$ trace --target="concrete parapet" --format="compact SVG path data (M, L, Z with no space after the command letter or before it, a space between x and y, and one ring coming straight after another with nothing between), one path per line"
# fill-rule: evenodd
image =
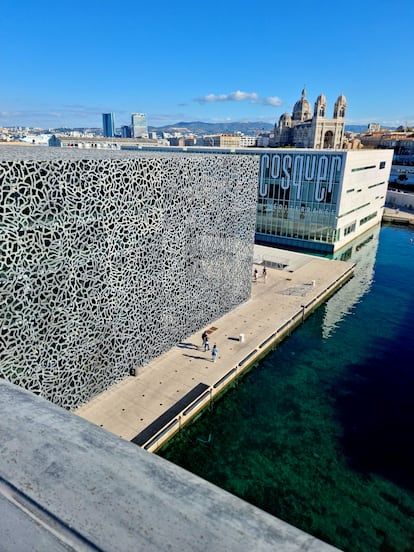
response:
M0 505L2 513L0 517L1 551L6 552L21 550L54 550L156 551L167 550L185 552L220 550L243 552L257 551L328 552L336 549L237 498L192 474L123 440L67 411L5 381L0 381Z

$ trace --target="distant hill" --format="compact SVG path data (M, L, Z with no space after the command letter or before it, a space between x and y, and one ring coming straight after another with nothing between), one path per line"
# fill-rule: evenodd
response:
M179 122L175 124L158 127L148 127L149 131L165 132L170 133L178 132L187 133L192 133L197 135L216 134L233 134L237 132L240 132L246 135L255 135L259 131L270 131L274 125L269 123L257 122L236 122L214 123L207 123L197 121L199 122Z
M345 125L345 131L348 132L359 133L367 131L368 126L366 125Z
M199 121L195 122L178 122L172 125L167 125L159 127L149 126L149 131L165 132L169 133L180 132L186 134L204 135L209 134L232 134L240 132L246 135L255 135L260 131L268 132L274 129L274 124L261 122L235 122L209 123ZM345 131L359 133L367 131L368 125L345 125ZM381 127L385 129L389 127Z
M366 132L368 129L368 125L345 125L345 131L348 132L359 133ZM394 127L390 127L384 126L381 125L381 129L388 130L395 130L395 128Z

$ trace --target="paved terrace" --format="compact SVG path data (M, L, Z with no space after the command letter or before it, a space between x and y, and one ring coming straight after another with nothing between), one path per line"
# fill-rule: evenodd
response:
M211 347L216 343L219 351L217 362L213 363L210 351L204 352L202 346L201 330L142 368L137 375L128 377L78 409L76 414L128 441L132 441L150 451L155 451L230 383L258 361L264 354L298 325L320 304L353 274L353 264L255 245L253 271L256 267L259 272L257 282L252 278L252 292L251 299L217 320L212 321L208 328ZM267 279L262 278L262 264L264 260L267 266Z
M414 225L414 213L412 210L404 208L393 208L385 207L383 216L382 221L385 222L389 222L394 224L409 225L411 226Z

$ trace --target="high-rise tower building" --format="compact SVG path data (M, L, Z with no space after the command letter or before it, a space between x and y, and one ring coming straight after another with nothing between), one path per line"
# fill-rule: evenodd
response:
M147 120L146 115L142 113L133 113L131 116L131 134L133 138L143 137L148 135Z
M102 114L103 126L103 135L106 137L114 137L115 135L115 123L114 114L112 113L104 113Z
M127 125L123 125L122 127L121 125L121 137L124 138L131 138L131 127Z

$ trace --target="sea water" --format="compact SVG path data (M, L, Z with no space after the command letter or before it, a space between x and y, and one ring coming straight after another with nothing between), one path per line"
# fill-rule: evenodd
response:
M185 429L160 452L162 456L268 512L341 549L354 552L388 551L407 552L414 549L414 228L386 226L372 231L341 253L339 257L356 262L355 276L290 336L253 369L195 422Z

